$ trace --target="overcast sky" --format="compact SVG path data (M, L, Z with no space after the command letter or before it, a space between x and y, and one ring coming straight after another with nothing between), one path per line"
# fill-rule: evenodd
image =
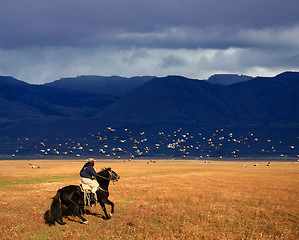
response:
M81 75L118 75L128 77L142 75L166 76L175 74L203 80L216 73L234 73L255 76L272 76L287 70L299 71L299 0L152 0L148 1L136 0L0 0L0 75L9 75L30 83L40 83L49 82L64 77L71 77Z

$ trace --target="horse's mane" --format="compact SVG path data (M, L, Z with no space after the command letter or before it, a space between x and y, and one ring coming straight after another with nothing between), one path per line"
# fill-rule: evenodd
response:
M96 174L102 173L106 171L111 171L111 167L104 167L106 168L102 168L101 171L100 171Z

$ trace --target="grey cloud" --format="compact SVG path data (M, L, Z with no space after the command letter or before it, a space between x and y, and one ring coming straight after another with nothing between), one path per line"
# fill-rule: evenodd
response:
M171 48L188 47L212 47L223 48L234 44L234 39L244 29L258 30L285 27L291 28L299 24L297 10L299 5L297 0L288 0L284 1L276 0L253 1L217 0L206 1L193 0L183 1L179 0L165 1L114 0L108 1L88 0L90 1L72 0L51 1L21 0L12 1L4 0L0 6L0 20L1 24L0 33L0 46L13 48L28 46L69 46L113 44L137 45L147 47L163 47L167 45ZM212 44L208 42L213 38ZM218 41L214 41L216 36Z
M233 73L253 75L254 76L267 74L272 76L282 71L291 70L299 70L299 53L272 51L261 51L258 49L240 49L236 48L212 50L198 49L158 49L136 48L126 49L106 47L100 48L70 48L32 48L21 51L17 50L0 51L0 75L10 75L22 80L33 83L38 83L49 82L64 77L83 75L119 75L128 77L138 75L154 75L158 76L173 75L182 75L192 78L204 79L215 73Z
M223 0L176 0L168 1L154 0L150 1L130 0L42 0L1 0L0 5L0 75L11 75L20 79L36 83L52 81L59 78L84 74L129 76L138 75L155 75L160 76L174 74L195 78L206 78L215 73L228 72L255 75L278 73L282 70L299 70L299 33L298 0L253 0L249 1Z
M162 58L162 64L161 62L160 67L164 69L164 68L181 67L185 66L186 64L185 60L181 57L177 55L171 54L167 55Z
M226 50L219 50L215 52L212 57L200 59L197 63L198 67L206 70L207 71L212 70L221 73L225 72L230 73L234 73L254 75L263 75L263 73L279 73L280 71L293 70L291 69L299 70L299 57L298 53L287 52L283 51L262 51L258 49L230 49ZM275 74L269 74L272 76Z
M230 29L225 29L222 27L212 27L208 29L184 28L177 28L165 29L164 31L147 33L116 33L113 38L117 45L119 41L120 45L127 46L131 44L138 47L169 48L169 49L186 48L195 48L226 49L231 47L242 48L286 48L299 49L299 42L296 40L299 39L299 26L292 28L278 29L272 28L260 30L252 29L244 29L234 32Z

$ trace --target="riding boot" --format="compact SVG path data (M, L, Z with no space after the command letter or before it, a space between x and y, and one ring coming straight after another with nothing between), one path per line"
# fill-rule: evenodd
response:
M97 203L96 202L95 194L91 192L90 194L89 192L90 205L95 204L93 203Z

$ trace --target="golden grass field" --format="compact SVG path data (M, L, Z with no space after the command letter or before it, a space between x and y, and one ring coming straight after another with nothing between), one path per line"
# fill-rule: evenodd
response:
M32 160L32 164L41 167L32 169L28 161L0 161L0 239L299 239L299 210L299 163L273 162L268 168L265 162L259 162L260 166L254 167L252 162L211 162L206 164L202 161L181 161L177 160L169 161L163 160L148 164L146 160L138 160L129 162L115 161L97 161L95 167L99 170L103 167L110 167L121 176L121 180L109 186L110 195L109 199L115 203L115 213L110 220L104 220L97 216L85 215L89 222L88 226L81 223L77 217L71 217L65 220L67 224L62 226L57 224L51 227L45 224L43 217L44 212L50 208L51 199L59 188L71 184L79 184L80 180L78 173L85 161L64 161ZM89 209L94 213L103 213L99 205ZM245 163L247 167L241 167Z

